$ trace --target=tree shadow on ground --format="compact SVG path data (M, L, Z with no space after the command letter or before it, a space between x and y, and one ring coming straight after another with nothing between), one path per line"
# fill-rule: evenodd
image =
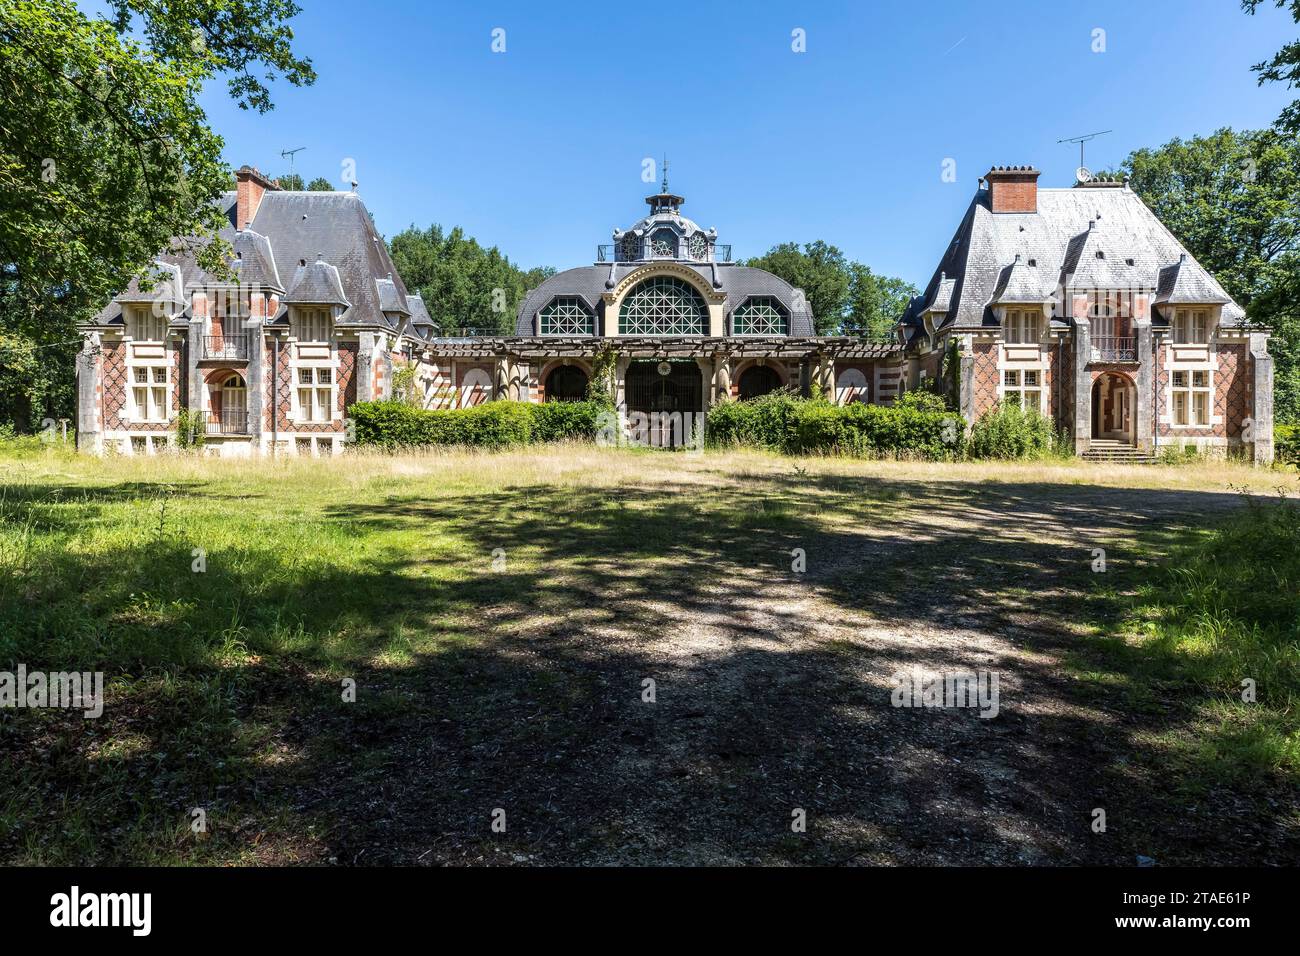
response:
M175 606L165 629L220 643L216 622L240 608L242 635L260 658L192 668L181 683L140 684L98 723L53 716L0 734L0 759L34 781L8 813L41 833L26 807L66 798L86 815L84 851L99 862L136 860L139 847L121 836L142 818L175 831L187 807L209 807L214 824L206 858L337 860L342 863L1131 863L1139 852L1167 862L1280 862L1296 858L1295 802L1225 789L1187 802L1159 775L1151 735L1192 724L1193 711L1174 700L1134 709L1114 657L1095 659L1106 679L1081 685L1064 658L1092 653L1081 622L1117 623L1148 563L1235 502L1232 495L1066 485L731 475L704 491L687 483L605 490L522 484L495 492L339 505L325 517L362 533L431 529L459 544L454 554L393 552L362 573L306 564L286 579L281 555L255 548L206 575L200 600ZM928 673L985 670L999 674L1000 713L891 706L892 675L917 668ZM415 636L399 663L377 662L399 632ZM301 637L289 654L264 635L289 624ZM342 655L318 645L344 621L349 639ZM121 568L149 567L157 553L119 554ZM103 743L124 736L137 744L106 761ZM9 853L31 844L31 831L9 828ZM357 703L341 700L340 678L356 680ZM1107 572L1093 573L1094 548L1106 548ZM1093 833L1094 808L1107 810L1107 832ZM87 574L71 556L56 578ZM807 833L790 828L797 810L807 813ZM806 572L792 570L795 549L803 550ZM491 830L496 810L504 811L505 833Z

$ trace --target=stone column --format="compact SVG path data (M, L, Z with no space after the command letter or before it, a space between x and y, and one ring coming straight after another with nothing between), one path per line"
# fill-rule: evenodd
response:
M975 382L974 378L975 358L972 348L972 337L966 334L959 341L959 387L958 406L961 414L969 427L975 423Z
M728 356L722 353L715 353L713 360L713 391L710 405L730 398L730 364Z
M1270 465L1274 458L1273 419L1273 359L1267 350L1268 334L1253 331L1249 336L1249 351L1253 368L1251 417L1253 438L1252 459L1256 465Z
M263 330L265 317L263 307L257 304L260 297L254 296L250 317L245 324L244 331L249 351L249 362L247 368L247 410L249 429L254 449L260 448L265 417L264 410L268 402L274 407L275 396L268 397L269 382L265 370Z
M1075 318L1074 357L1074 380L1075 390L1074 413L1074 437L1076 454L1081 454L1089 449L1091 441L1091 389L1092 383L1088 368L1091 355L1090 330L1088 318L1079 316L1076 309Z
M78 403L76 440L78 450L98 454L103 452L101 395L102 391L102 356L99 352L101 341L99 333L90 333L85 338L82 350L77 357L77 389Z
M617 358L615 367L614 400L616 409L625 413L627 409L625 384L626 374L631 362L631 357L621 353Z
M373 333L362 330L359 334L359 339L355 370L356 384L356 394L358 402L365 402L373 400L373 372L374 350Z
M1154 336L1150 321L1137 320L1133 329L1136 340L1137 357L1139 364L1136 383L1137 392L1135 407L1135 443L1139 451L1150 452L1154 447L1155 425L1155 403Z
M708 357L696 357L696 362L700 372L702 388L701 407L695 411L704 415L713 403L712 394L713 390L712 385L714 374L713 360Z
M510 398L510 358L505 355L499 355L495 357L493 380L493 400L501 400Z

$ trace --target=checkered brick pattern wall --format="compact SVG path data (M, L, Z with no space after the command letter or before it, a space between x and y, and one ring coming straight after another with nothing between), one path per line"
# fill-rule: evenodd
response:
M973 343L972 352L974 360L973 373L974 408L973 413L976 419L997 403L999 382L998 363L998 344L994 342Z
M292 420L293 391L296 387L292 372L290 351L287 347L280 350L277 380L278 384L274 405L277 416L277 427L280 432L306 433L340 433L345 431L345 422L342 418L329 422L305 423ZM337 408L342 413L356 401L355 371L357 356L357 346L353 343L341 343L338 347L338 362L334 371L337 385ZM270 367L272 359L268 348L266 355L266 367ZM269 407L264 430L270 431Z

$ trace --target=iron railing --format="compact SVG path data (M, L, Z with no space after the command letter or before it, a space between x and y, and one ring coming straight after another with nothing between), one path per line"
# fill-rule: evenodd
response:
M206 434L211 435L244 435L249 434L247 411L243 410L230 412L231 418L217 421L209 419L206 425Z
M632 261L647 261L640 258L633 260L627 260L618 254L616 244L602 244L597 246L597 263ZM732 244L715 244L713 248L713 259L705 261L732 262ZM660 257L651 257L651 261Z
M1113 362L1137 362L1137 356L1134 337L1098 337L1093 339L1091 343L1092 361Z
M205 335L201 337L201 359L206 360L235 361L249 361L251 335L244 333L229 333L221 335Z

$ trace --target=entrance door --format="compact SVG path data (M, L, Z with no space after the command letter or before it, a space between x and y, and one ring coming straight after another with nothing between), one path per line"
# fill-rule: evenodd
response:
M629 416L636 412L648 416L649 430L648 441L655 446L671 447L691 441L691 429L699 426L703 407L703 380L700 368L694 360L670 362L666 361L638 360L629 364L624 381L625 402Z
M1092 391L1092 438L1134 442L1134 424L1133 420L1134 398L1132 382L1122 376L1112 373L1104 373L1094 384Z
M219 432L223 434L244 434L247 428L247 390L243 379L237 374L232 374L224 380L214 403Z

